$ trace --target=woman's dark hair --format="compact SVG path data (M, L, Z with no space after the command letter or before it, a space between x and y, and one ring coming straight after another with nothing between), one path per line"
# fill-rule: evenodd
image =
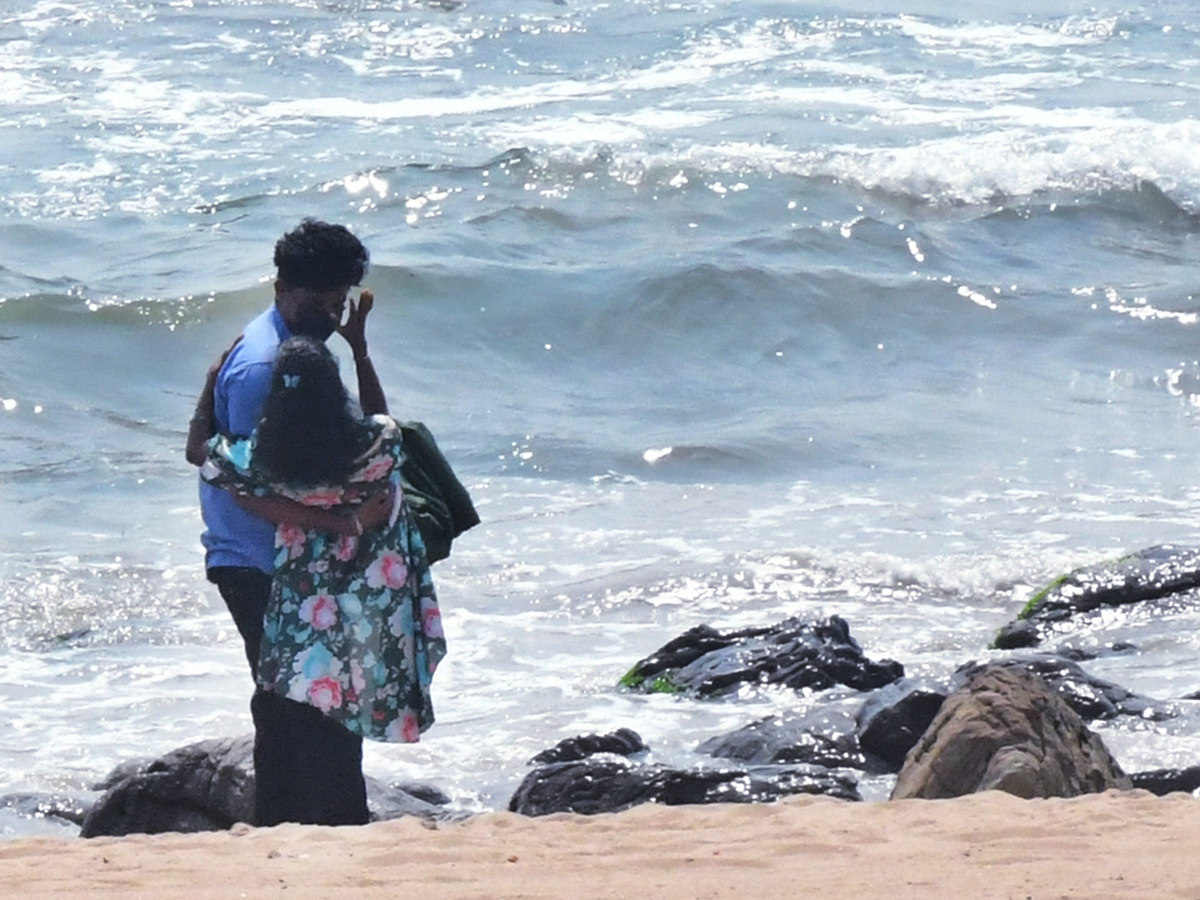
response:
M344 226L331 224L311 218L305 218L297 228L281 237L275 246L274 261L279 279L294 287L323 291L359 284L366 272L369 261L368 251L355 235Z
M336 361L324 343L309 337L297 336L288 339L280 346L272 374L271 384L257 432L255 459L271 477L290 485L306 487L343 482L350 473L352 462L360 452L363 433L362 421L352 411L347 392L339 374Z

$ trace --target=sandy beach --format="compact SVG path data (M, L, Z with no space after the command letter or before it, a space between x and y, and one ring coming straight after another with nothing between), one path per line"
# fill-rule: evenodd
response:
M0 844L0 897L140 898L191 900L214 898L438 897L444 900L463 898L626 898L643 896L667 899L788 897L1005 900L1136 897L1140 900L1198 900L1200 891L1200 804L1186 794L1159 798L1138 790L1063 800L1024 801L995 791L952 800L852 804L825 798L795 798L773 805L678 807L643 806L622 813L592 817L562 815L533 819L505 813L485 814L460 824L436 826L409 819L338 829L289 825L262 830L239 825L227 833L145 836L95 840L27 839Z

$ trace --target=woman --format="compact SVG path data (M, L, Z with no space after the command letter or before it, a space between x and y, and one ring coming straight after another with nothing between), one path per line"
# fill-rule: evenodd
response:
M257 672L258 687L276 698L280 733L263 744L276 748L269 759L256 758L260 824L295 821L336 824L366 820L365 787L361 789L361 739L414 742L434 721L428 686L446 647L423 541L400 488L401 432L386 414L364 418L354 414L334 358L321 341L295 336L281 344L262 418L254 435L242 441L213 437L201 475L210 483L234 491L244 508L277 524L275 569Z

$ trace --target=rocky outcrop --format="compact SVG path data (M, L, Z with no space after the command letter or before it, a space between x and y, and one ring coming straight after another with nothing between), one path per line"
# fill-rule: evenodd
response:
M1018 667L988 666L971 675L960 689L949 696L931 725L908 756L892 794L892 799L954 797L990 789L1002 790L1020 797L1068 797L1132 785L1098 737L1088 730L1080 717L1042 680Z
M1178 792L1193 794L1200 788L1200 765L1186 768L1172 768L1133 773L1130 777L1134 788L1146 790L1158 796L1164 796L1171 793Z
M81 837L114 836L138 833L189 832L224 830L239 822L254 823L253 735L205 741L183 747L152 761L133 761L117 767L96 789L106 791L82 820ZM421 785L389 786L367 777L368 803L373 821L411 815L434 819L461 818L461 814L448 809L449 798L435 788Z
M753 764L778 763L803 763L828 767L857 769L872 774L894 773L899 771L907 753L932 721L949 691L945 687L926 679L905 678L870 693L864 698L846 698L822 704L805 712L785 713L763 719L730 733L704 741L697 749L712 756Z
M924 733L940 710L949 692L945 687L926 679L905 678L884 687L868 695L856 717L856 733L861 750L871 758L881 761L887 772L899 772L908 753Z
M697 749L701 753L746 764L769 764L798 763L833 768L846 768L876 772L888 771L883 764L869 759L862 749L856 734L857 723L852 704L833 704L802 713L786 713L761 720L730 733L704 741Z
M628 728L621 728L616 731L605 735L594 734L582 735L566 739L549 749L541 752L532 758L531 764L546 764L580 760L595 754L608 753L623 756L630 756L647 751L649 749L639 734Z
M566 740L534 757L533 762L543 764L527 775L510 800L509 811L535 816L561 812L592 814L620 811L649 801L666 805L767 802L795 794L825 794L848 800L860 800L854 778L816 766L752 766L744 768L699 768L687 770L666 766L632 762L624 757L649 751L638 734L626 727L606 735L586 735Z
M993 646L999 649L1013 649L1036 646L1074 620L1098 610L1149 601L1177 600L1197 604L1200 600L1194 593L1188 598L1183 596L1200 588L1200 549L1161 545L1136 552L1112 561L1078 569L1060 577L1033 596L1014 621L1004 626L996 636Z
M528 774L510 800L509 811L531 816L570 812L588 815L624 810L639 804L653 802L667 805L766 802L797 794L822 794L849 800L860 800L853 778L816 767L758 767L743 769L700 769L682 770L659 765L641 765L615 758L589 758L585 760L550 764Z
M429 821L450 822L463 820L470 817L469 813L451 808L451 798L435 786L419 783L403 783L387 784L370 776L365 776L369 813L371 822L388 820L411 816Z
M81 836L122 835L134 833L197 832L227 829L237 822L254 822L253 738L243 737L204 741L178 749L148 763L129 763L117 768L99 787L107 791L88 814L82 825Z
M1040 678L1081 717L1088 721L1110 719L1123 715L1154 721L1160 721L1175 717L1179 711L1174 705L1136 694L1121 686L1089 674L1070 658L1056 654L1032 654L985 662L972 661L959 667L954 676L953 684L960 685L973 675L985 668L995 666L1023 669Z
M29 793L16 793L0 796L0 809L9 810L21 817L32 819L53 819L78 826L82 824L94 801L80 797L58 794L27 792Z
M621 681L622 686L648 692L689 692L701 697L715 697L734 692L743 686L773 685L798 689L822 690L840 684L859 690L872 690L904 676L902 664L891 660L876 662L867 659L858 643L851 637L848 624L837 615L821 621L807 622L794 617L772 626L738 630L724 633L704 624L692 628L635 665Z

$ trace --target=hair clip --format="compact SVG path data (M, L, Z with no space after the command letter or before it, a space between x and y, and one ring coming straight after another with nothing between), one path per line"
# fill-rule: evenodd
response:
M293 375L285 374L282 376L284 388L289 389L295 388L299 385L301 376L298 374Z

